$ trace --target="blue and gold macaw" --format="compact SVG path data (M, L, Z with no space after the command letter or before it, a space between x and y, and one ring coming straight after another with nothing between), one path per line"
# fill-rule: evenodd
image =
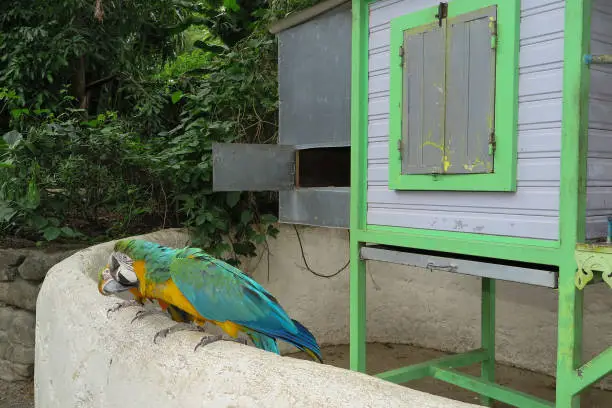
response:
M291 319L275 298L262 286L236 268L207 254L201 249L188 247L180 249L169 248L152 242L137 239L117 241L111 256L108 275L100 277L98 286L101 293L107 295L124 291L131 291L137 299L157 300L162 308L166 305L173 307L173 311L192 320L201 327L207 321L221 328L232 339L236 339L240 331L249 336L256 347L279 354L276 339L284 340L310 355L315 361L322 362L319 345L309 330L296 320ZM196 347L220 340L220 336L204 337Z

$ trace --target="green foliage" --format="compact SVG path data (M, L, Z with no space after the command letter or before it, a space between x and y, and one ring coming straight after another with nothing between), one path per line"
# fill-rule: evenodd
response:
M49 106L61 100L59 91L65 83L70 83L73 95L81 99L89 98L99 99L105 96L99 88L89 86L94 82L109 76L126 73L130 76L150 72L155 66L152 62L172 57L178 44L176 28L196 8L195 3L164 0L111 1L107 0L63 0L50 2L34 0L16 0L0 4L0 83L16 92L22 104L36 107ZM90 107L90 102L82 101L85 107Z
M80 110L75 109L56 117L52 114L23 113L31 116L29 125L20 131L14 129L4 134L1 146L0 197L0 224L6 232L29 237L40 234L48 240L83 237L78 231L83 225L89 234L105 234L113 229L120 233L128 229L134 218L142 214L151 214L157 205L150 182L152 178L141 158L143 147L139 137L134 133L126 132L114 113L110 112L84 122Z
M218 255L230 253L228 261L237 264L239 256L253 256L257 245L276 235L276 196L270 193L212 193L212 142L275 143L277 135L277 58L275 37L267 32L270 23L294 10L314 4L313 0L252 1L240 0L124 2L74 0L52 3L18 0L19 6L0 6L0 56L0 77L7 88L0 88L0 184L0 227L3 233L45 240L108 239L168 226L188 226L196 244ZM97 2L105 12L101 22L95 15ZM87 91L83 94L83 81L74 79L85 71ZM87 84L95 83L93 95Z

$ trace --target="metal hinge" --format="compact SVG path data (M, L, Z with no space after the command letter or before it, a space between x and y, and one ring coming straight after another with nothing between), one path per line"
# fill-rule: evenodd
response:
M402 44L399 48L400 64L400 66L404 67L404 56L405 54L403 45Z
M489 155L492 156L494 155L496 148L496 140L494 131L491 131L489 135Z
M497 47L498 36L497 27L497 21L494 17L490 17L489 20L489 27L491 39L491 49L496 49Z
M439 26L442 27L442 20L446 18L447 18L448 12L448 4L444 2L440 2L438 8L438 12L435 16L435 18L437 18L439 22Z
M401 160L403 153L403 141L401 138L398 142L397 147L399 152L400 158Z

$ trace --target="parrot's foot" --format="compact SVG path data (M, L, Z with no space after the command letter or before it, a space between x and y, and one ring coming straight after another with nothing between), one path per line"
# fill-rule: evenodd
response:
M147 316L153 315L156 314L166 314L162 311L156 310L150 310L144 311L146 310L140 310L142 311L138 311L133 319L132 319L131 323L132 323L137 320L139 320Z
M128 300L130 301L125 301L117 303L116 305L112 307L107 310L107 317L108 319L110 312L115 312L123 308L135 306L141 306L141 303L135 300Z
M199 343L195 345L194 352L200 347L222 340L225 341L229 341L236 342L240 344L247 345L247 340L242 338L233 338L229 336L225 335L209 335L202 338Z
M155 334L155 335L153 340L155 344L158 337L164 338L170 334L180 331L186 330L195 331L204 331L203 327L198 326L188 323L178 323L170 327L162 330L161 330Z

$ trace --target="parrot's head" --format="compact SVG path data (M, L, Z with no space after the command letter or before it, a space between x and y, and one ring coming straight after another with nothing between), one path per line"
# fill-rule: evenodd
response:
M139 283L138 279L133 269L132 260L125 254L121 252L112 252L109 258L108 264L99 272L98 279L98 289L101 294L106 296L130 290L138 287Z

